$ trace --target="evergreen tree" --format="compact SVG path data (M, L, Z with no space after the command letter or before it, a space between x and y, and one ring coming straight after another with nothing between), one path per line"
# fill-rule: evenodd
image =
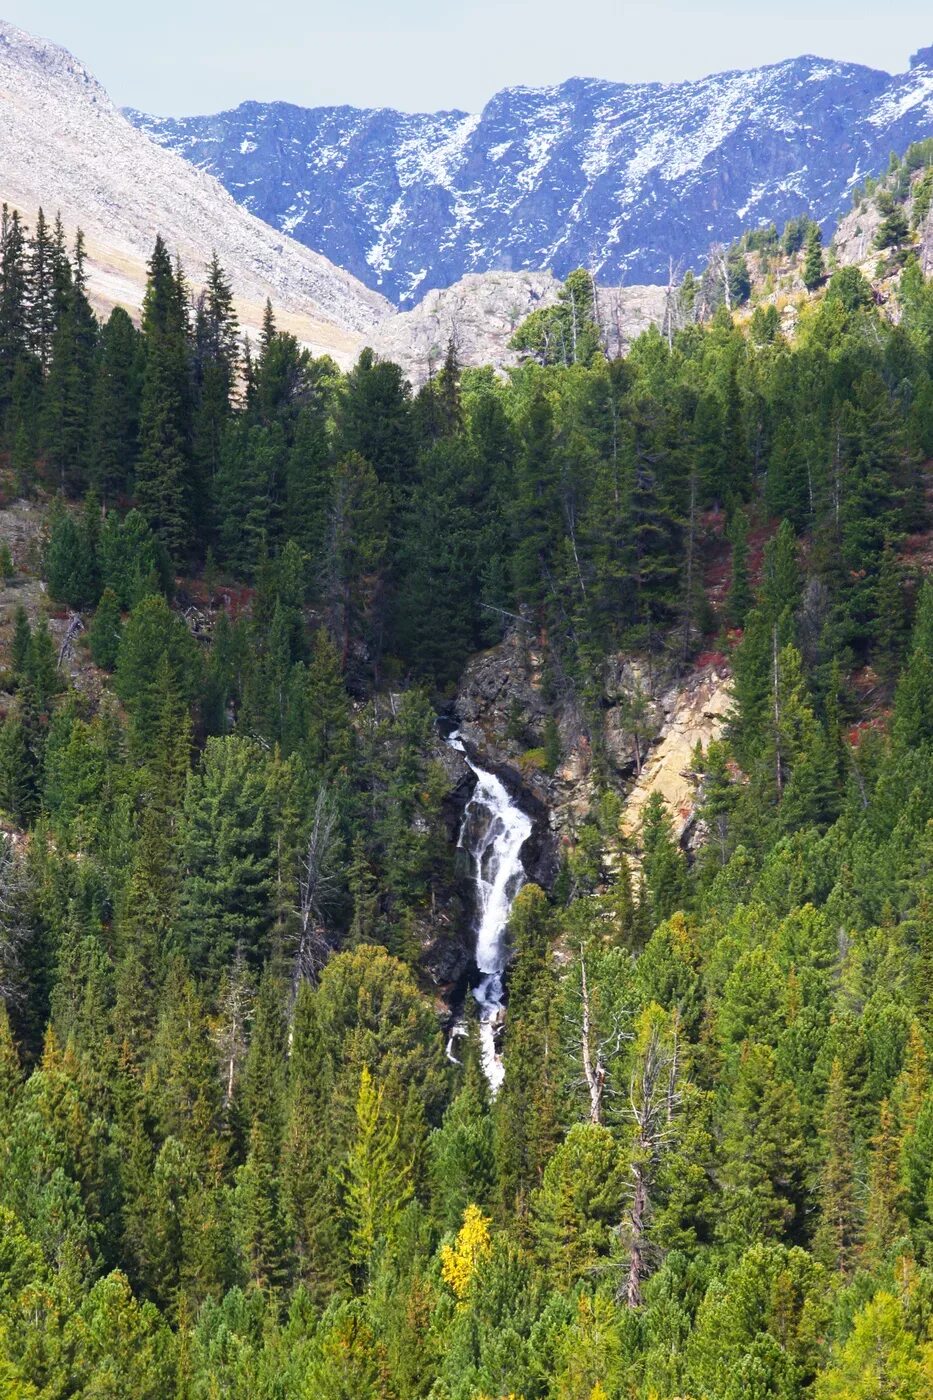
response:
M859 1241L860 1225L856 1189L854 1150L852 1140L851 1112L842 1065L837 1058L832 1064L825 1103L823 1162L820 1175L820 1198L821 1220L817 1233L816 1250L828 1268L833 1268L845 1276L854 1268Z
M773 1050L766 1046L746 1042L742 1050L722 1124L723 1140L723 1181L727 1192L719 1231L725 1240L744 1246L765 1239L779 1237L790 1227L796 1213L802 1166L803 1145L800 1135L800 1108L793 1088L780 1077Z
M200 772L191 774L185 795L182 852L184 871L181 892L180 925L194 965L216 978L229 963L235 950L241 946L248 958L260 963L270 951L269 941L274 917L273 895L275 872L268 779L260 748L243 738L209 739Z
M0 403L7 437L10 433L9 412L12 404L14 380L18 367L25 362L29 349L29 308L28 304L29 276L27 257L26 233L18 212L4 204L0 221Z
M102 327L92 394L89 434L89 479L103 502L112 505L116 496L127 494L133 477L137 451L144 344L124 309L116 307Z
M736 512L730 524L730 538L732 546L731 576L726 606L728 620L734 627L742 627L753 602L748 575L748 531L746 518L742 512Z
M361 1072L356 1111L356 1125L344 1171L344 1207L350 1231L350 1254L354 1262L367 1268L372 1267L377 1247L391 1239L409 1195L411 1166L405 1159L399 1141L399 1124L387 1110L382 1089L376 1087L368 1068L364 1066Z
M824 278L822 239L822 232L818 224L812 223L807 237L802 275L805 287L812 292L821 284Z
M140 404L139 453L136 469L136 495L139 509L156 536L176 563L180 563L189 547L192 503L190 497L191 379L186 288L180 269L176 275L164 242L158 237L150 260L142 321L145 355Z
M89 630L88 637L92 657L97 665L108 671L114 671L119 654L122 626L119 603L116 595L111 588L106 588L102 595Z
M66 261L63 265L67 272L65 290L60 295L60 303L51 349L51 363L44 395L42 437L49 463L57 474L62 491L74 492L83 487L87 479L90 454L90 429L92 390L94 379L97 327L87 296L82 268L83 248L80 231L77 239L73 269Z

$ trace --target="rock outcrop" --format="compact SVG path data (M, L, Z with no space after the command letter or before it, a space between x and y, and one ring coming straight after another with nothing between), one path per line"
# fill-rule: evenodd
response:
M416 307L379 324L371 342L379 354L402 365L414 385L422 384L439 366L451 341L455 346L462 366L492 365L502 370L518 363L519 357L509 343L518 325L535 310L555 304L562 285L550 272L493 272L467 275L449 288L430 291ZM652 324L663 324L666 305L666 289L660 286L598 287L598 315L608 354L624 354L637 337Z
M732 702L730 675L723 664L714 662L692 673L666 690L659 700L660 724L655 738L624 804L622 818L622 831L637 846L645 804L654 792L660 793L670 813L677 839L683 842L693 823L696 798L696 786L691 760L698 743L705 747L721 737Z

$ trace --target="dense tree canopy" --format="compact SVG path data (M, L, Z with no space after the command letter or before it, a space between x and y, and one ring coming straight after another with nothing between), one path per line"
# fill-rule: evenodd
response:
M0 750L0 1392L13 1396L312 1397L316 1400L718 1400L931 1394L933 1273L933 582L924 577L933 432L933 285L907 261L897 326L881 315L861 272L828 269L817 230L802 220L783 239L813 290L790 342L773 307L733 316L753 291L748 260L779 245L765 229L679 292L679 321L640 336L625 359L606 358L590 274L573 273L557 305L521 328L522 363L505 376L458 366L455 347L420 391L368 350L346 375L266 319L256 346L241 343L229 283L215 258L198 299L159 240L139 328L121 310L99 323L87 302L82 251L42 218L31 232L8 210L0 244L0 474L43 510L45 605L17 577L38 562L14 558L4 650ZM494 1098L481 1072L473 1020L454 1057L445 1053L442 959L470 922L455 858L456 805L438 755L435 720L471 656L516 628L533 654L542 718L528 738L528 765L554 774L571 724L591 754L587 791L551 889L528 883L513 906L505 1083ZM606 677L635 654L652 685L717 647L734 678L726 733L692 758L699 808L689 851L657 792L630 842L620 828L620 771L603 748ZM625 712L639 769L655 694L631 694ZM71 685L61 638L73 613L87 624ZM893 203L882 237L902 237Z

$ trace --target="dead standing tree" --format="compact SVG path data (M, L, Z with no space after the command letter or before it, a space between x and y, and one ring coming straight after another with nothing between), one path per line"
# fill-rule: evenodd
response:
M616 1010L608 1017L609 1025L607 1032L600 1033L598 1010L588 976L584 951L581 944L579 991L567 1018L570 1039L574 1056L579 1055L582 1073L576 1084L585 1088L589 1102L588 1122L600 1126L604 1120L606 1096L612 1093L612 1064L620 1056L624 1043L632 1040L632 1033L624 1029L622 1015Z
M242 944L238 944L233 962L222 983L219 999L219 1020L214 1038L220 1058L224 1108L228 1113L234 1101L237 1080L248 1049L248 1026L252 1016L253 988Z
M676 332L682 329L685 322L681 292L683 272L683 263L681 259L675 266L674 259L669 257L669 276L665 294L665 308L663 326L663 333L667 339L669 350L673 349L673 343Z
M621 1231L626 1242L627 1266L618 1293L619 1299L632 1309L641 1305L642 1286L650 1271L650 1253L649 1230L659 1169L674 1137L681 1097L678 1085L678 1029L675 1017L671 1036L665 1036L656 1021L652 1021L632 1075L629 1108L634 1130L631 1152L631 1203Z

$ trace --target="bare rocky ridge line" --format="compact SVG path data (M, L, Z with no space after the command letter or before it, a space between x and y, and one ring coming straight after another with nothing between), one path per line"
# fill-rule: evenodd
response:
M158 231L181 261L194 287L201 282L213 249L231 277L245 327L259 327L266 297L273 299L282 324L319 352L329 352L344 364L354 357L373 328L392 311L385 299L321 256L265 224L236 203L213 177L156 145L128 122L87 69L63 49L0 21L0 196L31 224L41 204L50 219L59 211L70 235L81 226L88 241L90 291L100 310L119 304L138 312L154 236Z

